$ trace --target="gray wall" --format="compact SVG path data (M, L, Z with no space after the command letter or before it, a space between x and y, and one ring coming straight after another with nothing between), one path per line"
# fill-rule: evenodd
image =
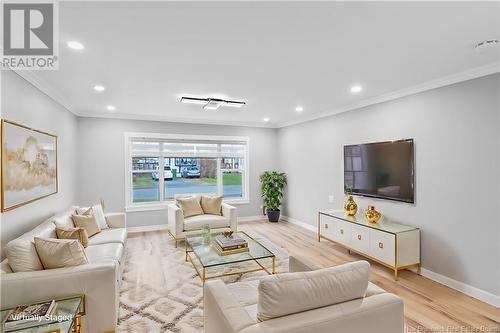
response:
M430 270L490 292L500 296L500 218L498 209L500 202L500 127L499 74L477 79L279 130L241 127L183 124L161 122L78 118L11 71L2 71L2 117L56 134L59 138L59 193L1 215L0 231L2 244L35 226L55 212L75 203L84 204L95 202L101 197L105 198L109 211L123 211L125 206L124 185L124 131L243 136L250 136L250 204L239 205L240 216L259 215L261 202L258 177L262 171L279 168L287 173L289 178L284 214L314 226L316 213L320 209L341 207L344 199L343 184L342 148L344 144L403 138L414 138L416 147L416 205L356 198L362 208L372 202L386 215L402 222L422 228L422 258L424 267ZM129 226L140 226L166 223L166 211L129 213ZM335 204L328 204L328 194L334 194Z
M28 126L54 134L58 136L58 157L59 193L21 207L1 214L1 220L0 227L2 248L8 241L33 228L55 212L65 209L75 202L77 154L75 150L77 138L77 118L72 114L15 73L3 70L1 74L1 117Z
M80 118L78 123L80 136L78 150L79 157L78 170L78 204L89 204L98 200L102 196L105 200L108 211L123 211L125 206L125 199L124 132L131 132L172 133L206 135L248 136L250 140L250 203L238 205L238 212L240 216L252 216L259 215L262 202L260 196L259 181L258 177L264 171L277 167L276 129L207 125L146 121L106 119L102 118ZM167 213L165 209L160 211L136 212L127 214L129 226L139 226L163 224L167 224Z
M322 119L280 129L278 134L281 170L288 174L289 182L284 210L285 215L312 225L316 223L317 210L331 208L341 208L343 204L343 148L345 144L361 143L402 138L414 138L416 153L416 205L379 200L355 198L363 210L371 202L385 215L406 224L420 227L422 231L422 260L424 268L493 293L500 296L500 229L499 203L500 199L500 136L499 104L500 74L485 77L437 89ZM334 194L334 204L328 202L328 194Z

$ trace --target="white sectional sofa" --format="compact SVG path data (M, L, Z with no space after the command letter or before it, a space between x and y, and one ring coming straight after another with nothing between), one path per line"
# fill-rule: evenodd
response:
M45 300L66 298L72 296L85 295L85 306L86 314L83 318L83 331L90 333L98 333L116 330L119 302L119 288L125 257L125 250L127 238L126 217L125 213L109 213L105 215L108 228L89 238L89 244L85 250L89 263L84 265L64 268L16 272L11 269L7 258L1 262L0 286L1 290L1 305L2 309L22 304L27 304ZM74 227L70 216L74 211L74 207L64 212L54 215L32 230L11 241L24 243L33 241L33 237L56 238L56 227Z

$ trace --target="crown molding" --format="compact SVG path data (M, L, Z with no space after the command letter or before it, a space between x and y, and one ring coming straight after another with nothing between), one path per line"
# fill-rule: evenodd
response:
M372 105L397 99L407 96L438 88L469 80L481 77L500 72L500 62L496 62L487 65L475 68L454 74L429 81L425 83L406 88L389 93L370 98L348 105L323 112L314 114L309 116L305 116L295 120L286 122L278 123L276 127L281 128L291 126L323 118Z
M121 113L104 113L88 111L89 112L80 111L73 105L55 88L39 77L34 71L22 70L15 70L16 73L37 88L59 104L77 116L82 117L154 121L198 124L251 127L266 128L281 128L295 125L319 119L392 100L457 83L481 77L500 72L500 62L495 62L490 64L436 79L417 85L374 97L362 100L358 102L337 108L307 116L303 116L292 121L277 123L269 123L234 121L222 120L182 118L153 115L140 115Z
M209 125L234 126L260 128L277 128L275 124L269 123L248 122L225 120L220 120L204 118L196 119L190 118L174 117L154 115L141 115L112 112L114 113L86 112L82 112L78 115L81 117L97 118L114 119L131 120L154 121L162 122L183 123L194 124Z
M79 115L75 108L58 90L34 73L36 72L32 70L18 70L10 69L31 84L50 98L72 113L78 116Z

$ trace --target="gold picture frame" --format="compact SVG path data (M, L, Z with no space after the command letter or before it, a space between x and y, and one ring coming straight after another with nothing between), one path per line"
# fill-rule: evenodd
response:
M2 119L0 129L1 144L0 149L0 178L1 190L0 192L1 212L6 212L52 195L58 193L59 186L58 171L58 136L8 120ZM18 141L23 138L8 138L9 132L16 132L27 131L23 133L26 137L23 147L16 146L17 150L8 151L7 145L8 141ZM19 182L13 183L16 178L12 173L21 173L20 168L26 168L27 164L30 169L28 173L32 178L32 184L19 184ZM30 154L34 154L33 149L36 149L36 159L37 167L36 171L31 171L32 165L23 160L19 162L19 158L25 158L24 153L28 150L27 146L32 150ZM38 145L38 140L46 140L43 144L52 149L46 149ZM16 200L12 197L21 197ZM7 171L9 176L6 175Z

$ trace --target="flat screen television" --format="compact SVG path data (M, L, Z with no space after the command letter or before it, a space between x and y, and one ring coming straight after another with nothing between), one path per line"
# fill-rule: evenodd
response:
M344 146L344 192L356 195L386 199L411 203L415 203L415 194L414 181L415 177L414 158L414 144L413 139L405 139L405 140L371 143Z

